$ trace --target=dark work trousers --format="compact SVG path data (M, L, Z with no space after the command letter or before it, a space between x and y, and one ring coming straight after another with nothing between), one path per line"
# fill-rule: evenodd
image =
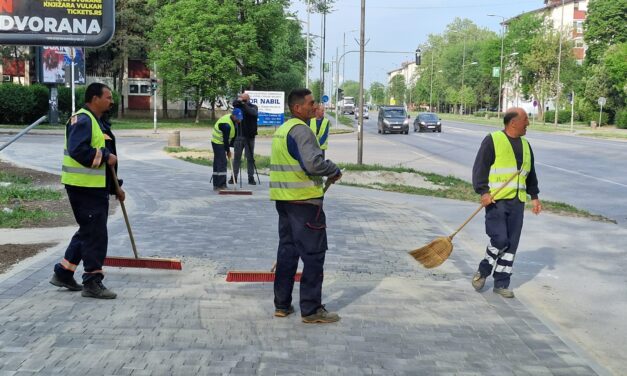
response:
M325 149L321 149L322 153L323 159L326 159L326 151Z
M254 164L253 160L254 156L254 151L255 137L251 138L239 136L235 139L234 146L234 159L233 161L234 165L233 169L234 169L233 173L239 180L238 174L240 169L241 163L242 153L245 149L245 156L247 160L247 172L249 181L254 181Z
M524 210L524 204L517 198L506 200L499 200L494 204L489 205L485 210L486 213L485 218L486 234L490 237L490 242L487 247L485 257L481 262L479 266L479 271L482 277L487 277L491 272L495 261L496 263L493 275L495 288L508 288L510 283L510 279L515 256L519 242L523 224Z
M214 156L213 163L213 172L212 179L214 188L219 188L226 187L227 183L227 164L226 151L224 145L211 142L212 147Z
M54 268L55 273L61 278L68 278L72 277L77 266L82 259L84 269L83 284L93 281L101 281L104 277L102 266L107 253L108 240L107 225L109 206L109 193L106 188L87 188L70 186L66 185L66 189L73 213L79 228L72 238L61 263L56 264Z
M276 201L276 208L279 215L279 241L274 286L274 301L276 309L287 309L291 306L295 274L297 270L299 259L302 259L304 265L300 283L300 308L302 316L308 316L315 313L321 306L321 295L323 279L323 269L327 247L326 220L322 206L310 204L300 204L283 201Z

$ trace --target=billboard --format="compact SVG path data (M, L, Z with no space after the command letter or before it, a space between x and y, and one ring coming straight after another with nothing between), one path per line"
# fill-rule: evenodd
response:
M71 51L72 47L55 47L45 46L41 48L41 82L51 84L70 84L72 58L71 57ZM74 48L74 84L85 84L85 60L84 49L80 48Z
M0 0L0 44L35 45L53 45L98 47L104 45L113 37L115 25L115 0L73 0L57 1L35 0Z
M250 97L250 102L258 106L258 126L264 126L281 125L284 121L284 101L285 93L283 92L267 91L245 91Z

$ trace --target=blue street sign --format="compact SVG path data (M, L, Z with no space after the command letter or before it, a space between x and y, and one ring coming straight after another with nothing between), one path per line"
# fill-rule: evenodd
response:
M323 103L327 103L329 100L329 96L327 95L323 95L322 97L322 101Z

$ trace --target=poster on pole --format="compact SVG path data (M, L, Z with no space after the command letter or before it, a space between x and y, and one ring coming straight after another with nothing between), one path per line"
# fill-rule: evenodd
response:
M250 97L250 102L258 106L258 126L266 126L281 125L284 121L284 101L285 93L281 91L245 91Z
M53 45L99 47L104 45L113 37L115 26L115 0L74 0L56 1L34 0L30 1L22 0L0 0L0 44L21 45Z
M42 76L40 82L50 84L70 84L71 68L72 61L71 54L72 47L57 47L45 46L41 48L40 71ZM84 85L86 83L85 76L85 62L84 49L80 48L74 48L74 84Z

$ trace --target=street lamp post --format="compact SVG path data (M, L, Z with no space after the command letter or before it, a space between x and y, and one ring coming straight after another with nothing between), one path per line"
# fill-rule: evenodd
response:
M310 17L311 11L310 6L310 2L311 1L307 0L307 35L306 44L307 42L306 51L306 76L305 87L308 88L309 86L309 81L310 59Z
M562 46L563 32L564 10L564 0L561 0L561 20L559 38L560 36L559 47L558 58L557 79L556 96L555 105L555 109L554 126L557 127L558 121L559 103L561 91L560 76L561 64Z
M499 83L498 102L497 119L500 118L500 114L502 109L501 98L502 87L503 65L504 41L504 31L505 17L500 15L492 14L488 14L488 16L495 17L499 17L502 19L501 28L501 47L500 58L499 79Z
M433 83L434 63L434 51L432 47L431 52L432 56L431 63L431 68L430 87L429 106L429 111L432 111L432 99Z
M461 95L462 97L460 113L461 114L463 115L465 111L465 93L464 78L465 68L465 64L463 64L462 67L462 82ZM474 61L467 65L477 65L478 63L479 62ZM464 50L465 52L465 47Z

